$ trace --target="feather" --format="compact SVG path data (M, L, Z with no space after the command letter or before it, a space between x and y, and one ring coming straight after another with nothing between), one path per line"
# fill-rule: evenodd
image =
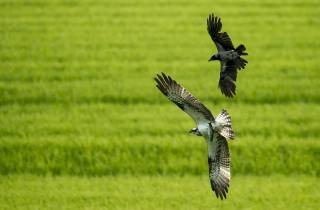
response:
M212 189L215 193L217 198L224 199L226 198L226 194L228 193L228 189L230 181L230 156L227 141L225 138L217 133L215 133L214 138L212 141L208 141L208 158L209 174L210 184Z
M229 36L226 32L220 32L222 27L221 19L213 14L210 14L207 20L207 29L209 34L211 38L215 44L218 50L219 51L234 50L234 47L231 40Z
M190 116L192 117L194 121L198 124L201 122L209 122L214 120L214 118L210 111L195 97L188 91L180 85L174 80L169 76L165 75L167 74L162 73L161 75L158 74L156 78L154 78L157 84L156 87L170 100Z
M233 97L236 93L236 84L235 84L237 77L237 70L235 65L233 61L230 61L226 62L221 62L221 66L219 83L219 87L222 93L223 94L228 97Z

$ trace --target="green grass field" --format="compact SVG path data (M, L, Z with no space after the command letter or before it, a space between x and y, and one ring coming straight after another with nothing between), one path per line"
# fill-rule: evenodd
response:
M2 210L13 209L103 209L125 210L138 209L144 210L155 209L170 209L174 210L191 209L223 209L263 209L267 210L272 209L317 209L319 205L320 193L318 189L320 187L319 178L304 176L283 176L275 175L270 177L245 175L233 177L228 200L222 201L216 199L208 186L208 180L207 176L136 176L110 176L98 178L94 177L87 178L63 176L64 177L39 177L27 175L21 176L1 177L0 207Z
M319 182L320 170L320 76L319 72L320 42L319 18L320 4L318 0L295 0L275 1L240 0L236 2L229 0L172 1L164 0L157 1L89 0L78 1L2 0L0 4L0 189L0 209L221 209L317 209L320 198ZM207 175L207 150L203 139L187 134L194 124L190 118L167 100L155 87L154 76L161 71L168 73L207 105L216 116L223 107L231 114L237 139L229 143L232 156L232 180L228 199L222 202L216 199L210 190ZM209 58L216 50L206 31L206 18L211 11L222 17L223 29L229 33L235 45L242 43L247 47L249 65L238 76L236 97L232 100L224 98L217 87L220 64L207 62Z

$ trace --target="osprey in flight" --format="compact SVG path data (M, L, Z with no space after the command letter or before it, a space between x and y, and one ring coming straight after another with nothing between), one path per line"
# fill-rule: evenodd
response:
M208 154L209 176L212 190L214 191L217 197L218 198L225 199L227 194L230 180L230 158L227 140L230 139L234 139L234 134L231 125L231 118L225 109L215 118L209 110L194 96L169 76L162 73L162 75L158 75L155 79L157 83L156 87L170 100L191 117L196 123L197 127L190 130L191 133L205 138L208 146Z
M244 51L246 50L245 45L241 44L235 49L230 38L226 32L221 32L222 24L220 18L213 15L214 14L208 16L207 23L207 28L208 32L216 46L219 53L214 54L208 61L219 60L221 65L220 74L219 87L224 95L228 97L233 97L236 93L236 87L235 83L237 78L237 71L245 68L247 61L240 56L245 55L249 55Z

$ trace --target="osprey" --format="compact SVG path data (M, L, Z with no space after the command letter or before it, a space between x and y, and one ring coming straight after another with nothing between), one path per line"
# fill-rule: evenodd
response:
M228 192L228 190L230 179L230 156L228 146L227 139L234 139L234 133L231 126L231 119L226 110L223 110L215 119L209 109L204 106L199 100L169 76L162 73L162 75L157 74L155 80L157 83L156 87L170 100L191 117L196 123L197 127L190 130L190 132L198 136L204 136L208 147L208 154L209 176L212 190L214 191L217 197L223 200Z
M246 50L245 45L241 44L235 49L230 38L226 32L221 32L222 24L220 18L213 15L213 14L208 16L207 23L207 28L208 32L216 46L219 53L214 54L209 60L210 61L219 60L221 65L220 70L219 88L224 95L228 97L233 97L236 93L236 87L235 83L237 78L237 70L244 69L248 62L240 56L244 55L249 55L244 51Z

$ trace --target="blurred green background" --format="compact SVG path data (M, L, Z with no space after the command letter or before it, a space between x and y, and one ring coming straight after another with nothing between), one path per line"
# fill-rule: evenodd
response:
M320 197L320 124L319 120L320 108L319 42L320 4L319 0L268 0L264 1L252 0L204 0L194 1L178 0L138 1L112 0L50 0L0 0L0 209L110 209L114 210L187 209L318 209ZM162 71L168 73L207 105L215 116L224 107L231 113L237 140L229 142L232 158L232 177L228 200L219 201L211 191L207 175L207 149L203 139L187 133L194 125L193 121L165 98L155 87L154 75ZM247 48L249 65L238 76L237 97L233 100L223 97L218 88L219 62L209 63L208 59L216 50L206 31L206 17L213 12L222 18L223 30L228 32L235 46L243 42Z

